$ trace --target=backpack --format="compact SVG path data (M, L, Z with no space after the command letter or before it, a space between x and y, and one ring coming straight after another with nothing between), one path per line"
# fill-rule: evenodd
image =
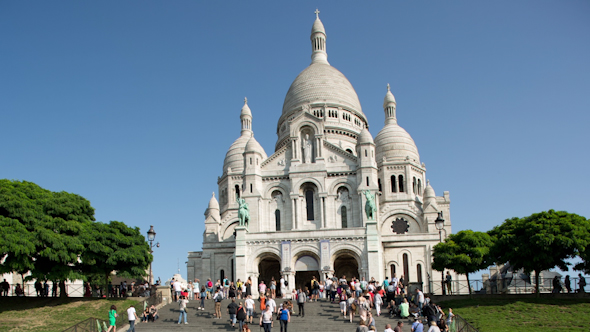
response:
M207 282L207 287L210 288L213 286L212 282L210 281Z
M288 282L289 281L285 280L284 285L287 286L288 286Z
M315 279L313 282L313 289L319 289L319 284Z

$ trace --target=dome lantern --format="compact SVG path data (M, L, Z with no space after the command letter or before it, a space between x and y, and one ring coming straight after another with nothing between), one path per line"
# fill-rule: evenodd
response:
M252 114L250 109L247 103L247 98L244 98L244 105L241 110L240 118L241 122L241 134L243 135L247 135L251 136L252 134Z
M320 63L329 64L327 60L326 43L326 36L325 29L319 17L320 12L317 8L315 12L316 16L316 19L312 27L311 37L310 37L312 44L312 63Z
M390 86L391 85L387 84L387 92L385 97L383 106L385 114L385 124L392 123L397 123L396 114L396 103L395 98L391 92L390 90Z

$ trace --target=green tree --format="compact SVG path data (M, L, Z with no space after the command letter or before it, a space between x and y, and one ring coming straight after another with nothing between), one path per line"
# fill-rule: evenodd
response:
M153 258L150 252L149 246L145 238L140 232L139 227L132 228L121 222L117 221L112 221L108 224L97 222L90 225L81 237L86 248L80 257L80 269L85 275L98 274L104 277L104 285L106 289L111 272L116 271L118 275L130 277L141 277L147 275L146 271Z
M0 241L0 248L5 259L2 265L2 272L17 272L23 274L30 271L31 277L43 280L60 280L60 296L66 296L65 281L79 276L72 267L78 263L78 258L85 247L79 237L86 226L91 224L94 220L94 211L89 202L81 196L65 192L54 192L44 189L33 183L25 181L13 181L0 179L0 216L4 231L10 234L9 238L3 237Z
M438 271L444 271L445 268L453 270L460 274L465 274L469 286L469 274L485 268L489 266L490 258L489 254L491 246L493 245L492 239L487 233L481 232L475 232L471 230L466 230L450 235L444 241L434 246L432 268ZM469 287L469 292L471 296L471 287Z
M574 257L583 252L590 242L590 236L587 219L581 216L563 211L550 210L546 212L537 213L527 217L507 219L502 225L494 227L489 233L494 239L495 244L492 250L492 254L496 263L504 263L508 262L516 269L524 269L525 273L535 272L536 291L539 295L539 272L550 269L556 266L565 271L569 270L567 265L572 265L566 260Z

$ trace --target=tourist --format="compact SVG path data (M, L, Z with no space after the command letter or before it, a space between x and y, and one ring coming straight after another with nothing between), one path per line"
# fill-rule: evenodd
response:
M441 332L436 322L437 321L431 321L430 323L430 327L427 332Z
M559 276L556 275L553 279L552 282L553 290L552 288L552 293L561 293L562 288L561 284L561 280L560 280Z
M384 332L394 332L391 328L391 324L387 324L386 323Z
M187 292L187 297L189 300L193 300L193 294L192 287L192 283L188 282L187 283L187 287L185 291Z
M235 327L237 310L239 307L235 302L235 298L232 298L230 303L227 307L227 311L229 315L232 326L233 327Z
M179 300L178 299L179 307L179 315L178 324L181 324L181 320L183 316L184 318L184 324L188 324L187 319L187 314L186 305L190 302L187 300L185 296L181 296Z
M393 330L395 332L402 332L403 324L403 322L398 320L397 325Z
M412 324L411 331L414 332L422 332L424 331L424 327L420 319L416 317L414 320L414 323Z
M2 296L8 296L9 288L10 290L10 285L5 278L0 285L1 291Z
M447 289L447 293L451 295L452 295L452 276L451 276L449 271L448 270L445 278L445 282Z
M382 303L383 305L382 294L382 290L380 286L378 289L378 292L375 293L374 300L374 304L376 311L377 316L380 316L381 309Z
M244 324L240 332L251 332L251 329L250 329L248 324L246 324L248 323Z
M251 296L251 290L252 282L251 277L248 277L248 278L245 284L246 284L246 297Z
M367 326L368 326L370 330L375 330L376 328L375 320L370 311L367 314L367 318L366 323L367 321Z
M401 294L405 294L405 280L403 275L401 275L399 279L398 286L399 289Z
M270 309L273 314L276 313L277 313L277 306L275 300L270 297L270 290L267 290L266 299L265 305L270 308ZM274 327L274 321L273 319L272 327Z
M215 304L215 312L214 317L217 319L221 319L221 303L223 299L223 294L221 288L217 288L217 290L214 296L213 295L213 300Z
M206 284L206 299L210 299L212 295L213 289L213 284L210 278L208 278L208 280Z
M16 296L24 296L24 292L20 284L21 283L17 283L15 288L15 292Z
M409 304L407 298L404 298L402 303L399 306L399 313L401 318L406 318L410 316L409 308Z
M310 302L317 301L319 297L319 292L320 288L319 283L316 278L317 277L313 276L311 282L311 293L312 291Z
M287 332L287 328L288 324L290 321L290 313L288 307L287 302L285 302L282 309L281 309L279 317L280 321L280 328L281 332Z
M419 310L422 311L422 310L424 306L425 298L423 292L419 289L417 287L416 292L417 296L416 298Z
M181 281L177 281L173 283L174 291L175 301L178 301L181 295L182 290L183 292L182 286L180 282Z
M579 273L579 281L578 286L579 284L579 288L578 292L583 293L585 293L586 280L585 279L581 273Z
M200 306L196 309L199 310L204 310L205 299L207 298L207 292L205 286L201 286L200 301Z
M146 323L148 322L149 314L149 307L146 307L144 311L143 310L142 314L140 318L140 321Z
M299 317L304 317L304 307L306 300L307 302L307 297L305 293L303 292L301 288L299 288L299 292L297 293L297 297L298 311Z
M228 294L229 298L236 298L236 285L235 287L233 280L230 284Z
M139 318L136 313L136 311L133 305L127 309L127 311L129 326L130 326L127 332L135 332L135 321L139 319Z
M281 295L282 298L285 298L286 297L287 287L287 283L284 276L281 276L279 283L280 287Z
M266 290L266 285L264 281L265 280L261 280L258 289L259 287L259 294L265 294Z
M111 305L111 307L108 313L109 323L109 327L106 332L110 332L112 328L113 330L113 332L116 332L116 319L118 316L116 312L116 307L115 305Z
M246 301L245 300L246 307L247 319L248 319L250 324L252 324L254 309L255 311L255 303L253 299L252 301L251 295L248 295Z
M443 332L448 332L449 330L449 329L444 319L442 317L438 322L437 326L438 326L440 331Z
M270 287L271 293L271 298L273 298L273 300L276 296L276 281L274 277L274 275L271 279Z
M271 332L272 316L272 312L271 312L269 307L266 307L262 312L262 313L259 320L259 325L264 328L264 332Z
M200 283L199 279L196 279L195 277L193 284L192 282L193 296L194 300L199 300L200 298L200 289L201 291Z
M370 308L370 306L367 300L364 296L360 296L357 300L358 304L358 308L360 319L365 321L366 323L367 321L367 312Z
M247 314L242 302L239 302L238 308L236 314L236 318L239 324L239 331L242 331L245 321L247 318Z
M365 321L361 319L359 323L359 326L357 326L356 332L368 332L369 330L367 326L366 325Z
M448 326L450 327L452 323L454 316L453 311L452 313L452 308L449 308L449 313L447 317L447 320L446 321Z
M564 282L565 287L567 291L567 293L571 293L571 283L570 276L568 275L566 275Z
M340 310L344 318L345 317L346 317L347 304L347 300L348 298L345 291L341 288L337 288L341 291L339 295L339 300Z
M155 322L159 317L157 308L152 304L149 309L149 312L148 321Z
M354 292L351 292L350 297L348 297L347 302L347 308L349 316L349 320L351 324L352 323L357 309L358 304L359 304L356 297Z
M237 299L241 299L242 297L242 284L241 279L238 279L236 283L236 287Z
M223 290L224 298L229 298L229 292L230 282L228 278L226 277L224 277L223 280Z

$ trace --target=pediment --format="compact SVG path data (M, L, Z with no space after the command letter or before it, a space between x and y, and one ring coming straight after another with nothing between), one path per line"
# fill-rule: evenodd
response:
M357 164L357 157L338 146L331 143L327 141L324 141L324 146L327 153L325 156L327 162L330 163L336 164L348 161Z
M424 213L438 213L439 211L435 205L433 204L428 204L424 209Z
M289 168L291 159L290 154L290 148L289 143L278 150L266 159L261 165L261 170L286 170Z

